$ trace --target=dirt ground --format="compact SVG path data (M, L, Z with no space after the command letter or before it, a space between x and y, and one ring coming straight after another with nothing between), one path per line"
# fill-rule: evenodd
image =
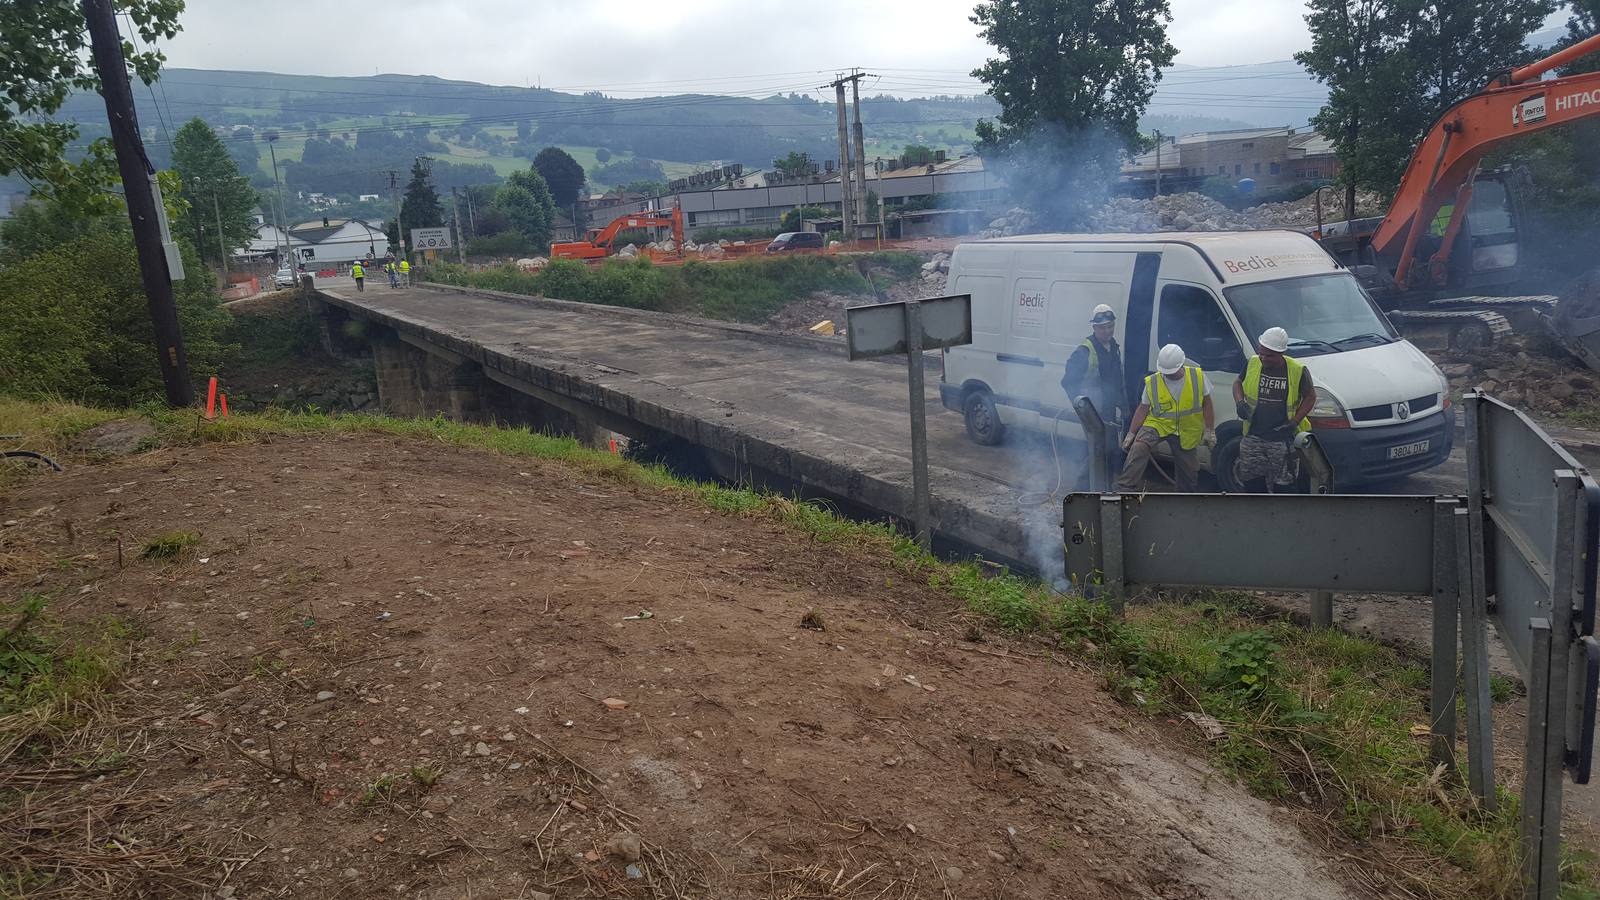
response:
M143 636L110 713L121 763L96 780L55 782L44 768L0 774L39 791L0 827L0 846L91 849L94 862L61 896L566 897L1362 898L1354 847L1315 847L1316 816L1256 801L1185 748L1172 730L1129 715L1088 673L1032 644L993 636L977 643L955 602L883 559L813 540L769 520L741 518L547 464L386 437L347 435L161 451L30 480L0 499L2 588L49 592L56 614L80 621L114 615ZM201 541L173 562L138 559L144 541L175 529L199 532Z

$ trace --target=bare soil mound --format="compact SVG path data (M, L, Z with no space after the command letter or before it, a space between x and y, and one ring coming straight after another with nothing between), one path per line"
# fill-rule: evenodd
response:
M111 892L185 896L654 897L1338 898L1364 895L1300 832L1301 816L1254 799L1101 692L1094 675L1021 642L979 635L954 602L895 561L821 542L771 521L711 512L697 502L573 474L567 467L378 436L344 436L162 451L31 480L4 498L5 591L44 590L75 620L114 615L145 635L114 699L122 766L98 781L59 784L37 775L34 801L4 817L0 842L48 873L52 855L95 851L81 878L54 870L74 897ZM168 561L138 558L145 540L177 530L198 533L198 542Z

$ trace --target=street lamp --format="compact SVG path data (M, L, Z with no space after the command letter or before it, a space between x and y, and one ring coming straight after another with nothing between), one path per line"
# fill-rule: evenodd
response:
M286 209L284 205L282 191L275 154L275 143L279 138L279 132L274 131L266 133L265 138L268 143L275 183L278 209L275 218L279 220L278 228L283 237L284 246L280 254L280 265L284 264L284 257L290 254L291 248L286 221Z

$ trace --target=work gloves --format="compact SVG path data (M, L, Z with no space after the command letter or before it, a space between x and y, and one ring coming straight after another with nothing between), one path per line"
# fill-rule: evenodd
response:
M1242 399L1236 402L1236 416L1241 421L1247 421L1251 418L1252 411L1248 403Z
M1217 437L1215 429L1207 428L1204 433L1203 438L1203 442L1206 447L1214 449L1217 443Z
M1134 433L1128 433L1121 442L1121 449L1125 452L1130 449L1135 439Z

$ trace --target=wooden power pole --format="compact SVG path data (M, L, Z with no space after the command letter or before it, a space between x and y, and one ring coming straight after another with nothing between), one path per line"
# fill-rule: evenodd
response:
M838 166L841 206L842 236L847 241L855 239L852 175L850 161L850 146L845 89L845 79L838 79L830 85L835 88L837 113L839 150Z
M81 7L88 26L94 66L98 74L137 252L142 281L153 326L167 402L172 407L192 406L194 398L161 227L161 214L152 185L154 171L145 154L135 114L135 108L112 0L82 0Z

